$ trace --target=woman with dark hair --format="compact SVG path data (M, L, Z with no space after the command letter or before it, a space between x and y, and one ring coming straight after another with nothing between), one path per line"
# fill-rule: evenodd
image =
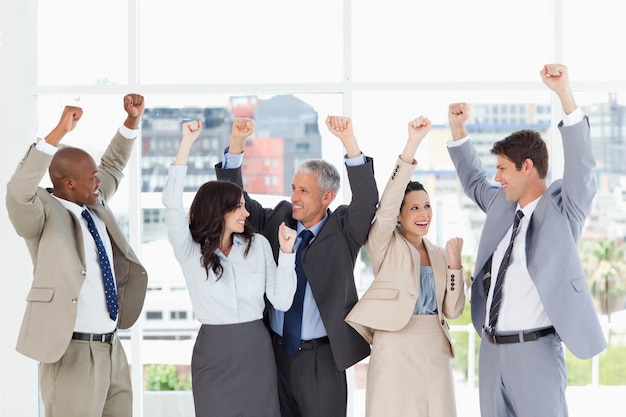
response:
M196 318L202 323L195 344L191 361L193 397L197 417L259 416L280 417L278 398L276 366L269 331L262 321L266 298L277 309L284 311L290 308L296 288L295 257L292 251L297 232L282 224L279 230L280 253L277 267L270 244L264 236L254 233L246 220L249 215L241 187L228 181L208 181L199 188L191 204L188 218L184 210L182 197L189 153L193 142L198 138L202 128L200 120L183 124L181 141L176 159L169 169L169 176L163 192L163 200L168 236L185 278ZM235 119L233 133L248 136L253 132L253 122L248 119Z
M451 361L454 351L446 319L454 319L462 314L465 303L464 284L461 263L462 238L449 239L444 248L435 245L425 238L431 224L433 213L428 194L421 183L410 180L416 165L414 157L417 148L430 129L430 120L421 116L408 123L409 137L382 195L365 247L372 262L375 278L373 283L347 316L346 321L358 331L372 346L367 375L366 400L366 417L406 416L451 417L456 416L456 409Z

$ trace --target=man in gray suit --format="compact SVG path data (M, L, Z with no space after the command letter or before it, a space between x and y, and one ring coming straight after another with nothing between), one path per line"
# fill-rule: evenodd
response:
M547 147L537 131L529 130L518 131L495 143L491 151L497 158L495 183L488 179L464 126L469 117L469 106L465 103L454 103L449 106L449 119L453 141L449 142L448 149L466 194L487 214L479 245L471 291L472 322L482 339L479 358L479 388L481 415L485 417L530 416L568 416L565 396L567 373L561 340L578 358L590 358L606 348L606 343L590 294L577 249L579 238L595 194L594 167L589 122L577 106L569 82L568 69L563 65L549 64L540 71L541 79L559 98L565 116L559 126L564 148L564 177L547 186L548 156Z
M282 417L346 416L347 399L346 369L370 354L369 344L343 319L358 300L353 272L356 258L367 237L378 204L378 194L373 171L373 160L363 155L354 136L351 118L330 115L325 122L329 130L340 139L346 151L345 161L353 198L349 205L341 205L332 211L328 208L339 190L339 173L334 166L322 160L306 161L297 168L292 184L291 202L283 201L272 209L263 207L246 194L246 207L250 213L248 221L270 241L276 258L278 254L278 227L283 222L300 233L308 229L313 235L310 245L303 250L300 265L296 254L296 271L301 266L306 274L306 279L302 288L303 299L297 339L292 352L286 331L288 318L295 308L285 314L270 307L269 322L272 333L279 380L279 398ZM242 185L241 166L246 135L236 132L239 128L253 129L253 121L248 119L246 123L235 123L230 147L223 163L216 166L217 179L228 179ZM299 237L295 243L297 251L303 239Z
M142 309L147 285L147 275L118 225L107 203L114 194L123 176L122 172L130 157L144 109L144 98L137 93L124 96L123 106L128 116L113 138L97 166L91 156L83 150L72 147L57 148L61 139L75 128L83 113L80 107L66 106L57 125L47 136L31 146L7 185L6 203L10 219L17 233L25 240L34 265L34 275L17 344L17 351L40 362L40 389L47 417L74 417L95 416L130 417L132 413L132 394L128 362L116 332L116 328L128 328L134 324ZM48 168L53 189L45 189L38 186Z

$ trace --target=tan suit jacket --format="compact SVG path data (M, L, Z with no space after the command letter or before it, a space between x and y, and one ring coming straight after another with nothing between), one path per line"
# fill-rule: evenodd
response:
M71 340L76 319L78 298L86 273L82 233L78 219L52 196L50 191L38 186L53 158L31 146L7 185L7 196L6 203L10 219L17 233L25 239L34 267L34 273L31 289L26 298L27 304L16 348L20 353L44 363L54 363L63 356ZM119 302L118 328L128 328L134 324L142 309L147 287L147 274L126 240L106 202L110 199L115 192L123 176L122 172L131 154L135 140L126 139L117 132L100 161L98 176L102 182L97 205L89 206L100 215L106 225L114 252L113 259Z
M404 191L412 175L415 165L406 163L399 158L383 193L365 247L371 259L375 278L373 283L346 317L346 321L353 327L371 344L374 330L397 331L405 327L412 316L419 293L420 256L416 248L403 237L397 227L397 217L404 195ZM447 255L444 248L439 247L424 239L434 274L439 322L450 343L451 355L455 355L446 318L452 319L457 318L463 313L465 298L462 270L448 270Z

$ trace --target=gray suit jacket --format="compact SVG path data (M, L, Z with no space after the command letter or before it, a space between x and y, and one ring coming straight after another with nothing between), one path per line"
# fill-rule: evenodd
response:
M360 249L366 240L378 201L378 193L373 171L373 160L369 157L364 165L347 168L352 194L352 200L349 205L342 205L332 212L313 242L303 252L303 267L327 332L336 366L339 370L343 370L368 356L370 352L369 344L350 326L343 319L358 300L354 277L354 265ZM289 226L295 229L297 221L292 218L292 207L290 202L284 201L272 209L263 207L246 195L246 207L250 213L248 221L270 241L276 260L279 254L278 227L283 221ZM241 169L222 169L219 163L216 168L217 179L228 179L242 186Z
M49 190L38 187L53 157L37 150L33 144L7 184L6 203L10 219L17 233L25 239L34 267L34 273L31 289L26 298L27 304L16 348L20 353L44 363L54 363L63 356L71 340L77 314L77 302L86 272L82 233L78 219L52 196ZM115 192L123 176L122 172L131 154L135 140L126 139L117 132L100 161L98 176L101 181L99 202L90 208L97 212L105 222L113 248L113 265L115 272L119 303L118 327L127 328L133 325L142 309L147 287L147 274L126 240L106 202L110 199Z
M561 339L572 353L582 359L590 358L606 348L606 343L591 296L578 253L578 243L585 220L590 211L596 188L593 170L595 163L592 151L589 122L586 118L573 126L564 127L560 122L559 127L563 141L564 157L564 177L552 183L541 198L530 220L526 237L526 254L528 271L537 289L546 312ZM472 144L468 141L459 147L450 147L449 151L466 194L487 214L479 245L471 294L472 321L477 332L481 335L486 313L486 295L483 284L487 264L495 249L511 225L517 203L506 201L505 195L499 184L489 181Z

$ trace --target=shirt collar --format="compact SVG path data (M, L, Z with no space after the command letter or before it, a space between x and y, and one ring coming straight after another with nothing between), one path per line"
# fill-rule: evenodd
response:
M538 203L541 198L541 196L539 197L528 204L523 208L520 207L519 203L518 201L516 211L521 210L524 214L524 218L525 218L529 219L532 215L537 206Z
M329 216L329 214L328 210L327 210L324 217L317 223L309 228L308 229L313 233L314 237L317 236L317 235L327 220ZM297 224L297 228L298 236L303 230L307 229L300 221L298 221Z

